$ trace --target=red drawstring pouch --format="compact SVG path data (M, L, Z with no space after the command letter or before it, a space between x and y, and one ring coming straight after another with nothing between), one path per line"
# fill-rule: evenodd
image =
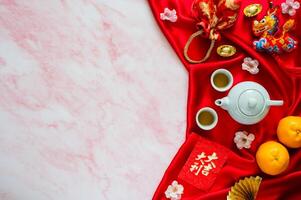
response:
M300 199L301 192L298 188L301 181L301 149L288 149L290 157L290 162L287 170L276 176L270 176L261 172L256 163L255 155L258 148L262 143L271 140L278 141L276 132L278 123L281 118L290 115L301 116L301 59L299 58L301 51L297 44L289 51L290 46L286 43L277 43L281 50L273 46L273 37L279 38L283 36L285 40L292 38L299 42L301 38L300 10L292 16L283 12L281 4L287 2L283 0L274 0L273 4L277 10L277 29L274 36L259 36L253 32L257 27L256 19L260 24L271 8L268 1L258 1L245 0L238 2L231 0L159 0L148 0L155 18L167 39L188 71L189 79L186 140L174 158L165 173L152 199L181 199L185 200L204 199L225 199L231 187L239 180L248 176L259 176L263 178L256 199ZM266 117L258 123L253 125L242 125L233 120L227 111L215 105L215 100L227 96L228 92L219 92L213 89L210 83L210 76L218 68L228 69L232 74L234 79L233 86L244 81L252 81L261 84L268 92L272 99L284 100L284 105L279 107L271 107ZM204 107L211 107L218 113L218 122L216 127L209 131L202 130L197 125L195 120L197 111ZM255 138L249 149L238 149L234 141L235 133L239 131L244 131L255 134ZM244 15L244 8L253 3L262 4L262 11L256 16L250 18ZM236 48L236 52L233 56L225 58L218 55L217 50L220 45L231 45ZM244 69L244 65L250 58L257 61L259 65L256 74ZM159 16L167 8L176 12L177 17L169 21ZM170 185L181 185L178 196L173 197L167 192L173 189ZM285 23L292 19L295 21L294 27L290 32L286 33L290 24ZM264 38L266 43L261 43Z

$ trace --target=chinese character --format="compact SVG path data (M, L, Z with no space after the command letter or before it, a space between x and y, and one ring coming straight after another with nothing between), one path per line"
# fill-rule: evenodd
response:
M204 161L206 162L209 162L213 160L217 160L218 158L215 152L212 152L214 153L210 156L208 156L208 160Z
M195 160L202 160L202 158L206 158L206 155L203 151L201 154L197 155L197 159L196 157Z
M191 165L190 170L192 172L196 171L194 174L197 176L202 168L203 168L204 163L202 162L200 167L198 162L194 162L194 163L195 164Z
M204 176L208 176L210 170L216 167L214 166L216 165L212 165L210 162L208 165L205 165L203 171L202 169L202 173Z
M218 159L218 158L215 152L212 153L212 155L206 156L207 155L203 152L200 154L198 154L193 165L191 165L190 170L191 172L195 172L194 173L197 177L200 171L204 176L208 176L211 169L216 168L216 167L215 163L213 161Z

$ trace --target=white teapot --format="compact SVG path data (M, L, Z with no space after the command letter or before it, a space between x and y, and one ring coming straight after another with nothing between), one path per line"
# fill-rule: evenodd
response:
M222 98L215 101L216 105L221 107L229 112L230 116L239 123L247 125L255 124L262 120L267 114L269 110L270 106L279 106L283 105L283 100L271 100L267 91L263 86L255 82L247 81L246 82L242 82L234 86L230 91L227 97Z

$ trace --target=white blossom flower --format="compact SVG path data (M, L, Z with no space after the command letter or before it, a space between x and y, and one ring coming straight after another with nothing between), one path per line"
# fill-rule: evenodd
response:
M289 14L290 16L294 16L296 14L296 10L300 8L300 3L298 1L290 0L285 0L287 1L281 4L282 12L284 14Z
M169 8L165 8L163 13L160 13L160 19L163 20L167 20L172 22L176 22L178 17L177 16L176 11L175 9L171 10Z
M184 191L184 187L176 181L173 181L171 185L170 184L165 192L166 199L167 198L173 200L180 200L182 195Z
M239 131L235 133L234 142L235 142L238 149L247 148L248 150L251 146L252 141L253 142L255 138L254 134L250 133L249 135L246 131Z
M246 57L245 59L244 57L244 62L242 64L242 69L247 71L252 74L257 74L259 71L259 67L258 69L259 64L258 60L250 58L251 57Z

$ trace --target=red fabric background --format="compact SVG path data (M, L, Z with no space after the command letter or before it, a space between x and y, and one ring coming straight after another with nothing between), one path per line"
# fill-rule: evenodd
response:
M259 3L263 4L263 10L257 18L264 16L268 7L268 1L259 1L243 0L239 13L238 19L234 27L222 32L222 40L217 43L216 47L223 44L233 44L237 49L237 54L229 59L219 57L216 53L216 48L207 62L200 64L190 64L184 59L183 52L184 45L191 34L196 31L195 21L190 14L190 10L193 0L149 0L152 11L161 29L189 73L189 88L187 112L187 129L186 133L187 139L178 152L165 173L163 178L154 195L153 199L165 199L164 191L173 180L177 180L185 186L183 200L196 199L225 199L230 187L241 178L252 175L259 175L264 178L257 199L301 199L301 191L299 187L301 180L301 149L289 149L291 161L289 167L283 174L273 177L261 173L257 166L254 156L259 145L268 140L277 140L276 130L279 119L288 115L301 115L301 58L301 47L292 52L274 56L264 53L256 52L251 45L254 39L251 29L252 19L244 17L243 8L252 3ZM263 85L268 91L272 99L284 99L284 107L271 107L270 111L266 118L256 125L246 126L237 123L222 109L213 104L216 99L226 96L228 92L220 93L215 91L210 84L210 75L217 68L226 68L232 72L234 79L234 84L244 81L254 81ZM178 175L194 146L200 136L225 146L231 151L226 164L219 174L214 185L210 191L204 192L178 179ZM203 131L198 128L195 122L195 113L204 106L209 106L215 109L219 116L218 125L211 131ZM251 149L238 150L233 141L235 131L243 130L255 134L255 140L252 144ZM189 53L192 58L198 59L204 55L211 41L198 37L192 44ZM246 55L256 59L260 62L260 72L256 75L252 75L241 69L241 65ZM178 21L174 23L160 20L160 14L165 8L176 9L178 17ZM301 43L301 8L294 17L296 18L296 28L291 34ZM280 15L280 26L284 22L287 16ZM275 5L279 5L284 1L274 0Z

